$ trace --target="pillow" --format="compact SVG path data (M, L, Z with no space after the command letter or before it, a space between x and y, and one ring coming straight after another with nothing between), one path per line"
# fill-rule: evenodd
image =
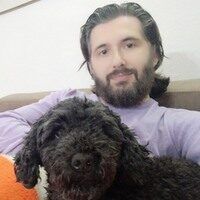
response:
M1 154L0 157L0 200L26 200L24 199L31 200L38 200L40 199L36 188L30 189L26 189L21 183L17 182L16 181L16 177L14 171L14 166L13 164L14 162L12 158Z

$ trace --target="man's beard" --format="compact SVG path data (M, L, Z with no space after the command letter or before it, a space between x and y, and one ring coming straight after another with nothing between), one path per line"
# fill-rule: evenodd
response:
M104 101L116 107L122 107L127 108L136 105L140 104L144 99L150 93L154 80L154 70L152 66L149 62L148 64L150 65L146 65L140 77L138 77L138 75L137 70L133 69L129 69L124 67L119 70L115 70L110 74L107 76L106 81L107 79L107 84L103 83L99 78L93 75L93 78L95 82L95 86L94 86L93 90L97 96L101 97ZM131 74L135 76L135 82L134 80L132 84L128 83L125 81L120 82L117 84L120 88L115 88L114 90L110 84L110 80L113 76L119 74L117 73L122 73L126 75ZM130 84L130 85L131 86L127 86L126 84Z

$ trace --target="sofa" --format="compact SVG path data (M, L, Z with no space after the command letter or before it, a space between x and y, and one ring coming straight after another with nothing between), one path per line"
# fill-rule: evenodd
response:
M182 108L192 110L200 111L200 79L195 79L191 80L172 81L169 86L167 92L157 99L156 100L158 101L159 105L167 107L176 108ZM0 112L13 109L36 102L50 93L49 90L48 92L26 93L22 93L12 94L4 97L0 99ZM90 89L79 89L87 92L90 92Z

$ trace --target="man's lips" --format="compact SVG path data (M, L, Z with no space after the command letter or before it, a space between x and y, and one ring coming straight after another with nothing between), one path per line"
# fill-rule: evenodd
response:
M132 77L133 75L135 79L138 80L138 74L137 70L133 68L134 69L129 69L126 68L122 69L117 69L115 70L106 77L107 81L110 82L108 81L123 82L128 81L129 78L134 78Z
M110 78L113 80L118 82L123 81L127 81L132 75L132 73L119 73L114 75Z

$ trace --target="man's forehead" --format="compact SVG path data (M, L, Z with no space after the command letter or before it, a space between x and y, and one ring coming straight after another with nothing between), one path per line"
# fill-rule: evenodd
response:
M138 39L144 39L144 36L141 24L139 20L135 17L129 16L121 16L114 19L104 23L100 24L93 28L93 30L91 32L90 39L90 43L92 46L92 48L96 48L97 46L111 42L117 40L122 40L127 37L132 37Z

